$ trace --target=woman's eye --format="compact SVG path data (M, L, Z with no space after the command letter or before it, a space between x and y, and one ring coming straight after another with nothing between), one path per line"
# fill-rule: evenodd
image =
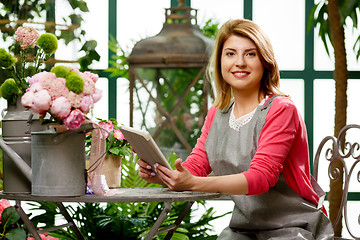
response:
M256 52L250 52L246 55L251 56L256 56Z
M235 54L232 52L228 52L224 54L227 56L233 56Z

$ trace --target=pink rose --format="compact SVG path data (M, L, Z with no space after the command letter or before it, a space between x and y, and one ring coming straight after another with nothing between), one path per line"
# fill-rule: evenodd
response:
M101 89L95 88L95 91L93 95L93 101L94 103L98 102L101 98L102 97L102 93L103 91Z
M22 96L21 101L21 102L24 107L31 108L33 104L34 94L34 92L30 91L28 92L27 92Z
M71 109L71 105L69 101L64 97L60 97L58 98L57 98L52 102L50 110L52 114L61 119L63 119L67 117L70 113Z
M82 100L81 101L80 109L86 114L87 113L88 113L93 106L93 100L91 96L84 96Z
M4 210L5 208L6 210L6 208L11 206L9 201L5 199L0 199L0 218L1 220L1 215Z
M33 109L40 113L41 113L45 112L50 109L50 106L51 98L47 90L41 90L35 93L34 92L33 105Z
M113 123L111 121L105 122L106 121L101 121L100 123L99 121L99 126L107 131L105 132L106 131L101 131L103 132L105 137L106 137L109 135L107 134L114 130L113 127Z
M125 139L121 131L119 130L114 130L114 137L119 140L121 140Z
M39 236L40 236L42 240L58 240L60 239L47 235L43 234L39 234ZM34 238L32 237L27 237L27 240L34 240Z
M81 125L85 120L85 115L78 109L74 109L70 114L64 121L65 126L69 129L76 129L80 127Z

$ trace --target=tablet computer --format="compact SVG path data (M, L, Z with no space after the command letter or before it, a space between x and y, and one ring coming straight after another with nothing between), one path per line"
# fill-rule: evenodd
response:
M148 131L136 129L131 127L122 125L120 129L123 134L125 138L130 144L136 153L139 157L141 159L147 162L151 166L153 171L155 171L154 164L157 163L162 165L170 169L172 169L169 163L157 145Z

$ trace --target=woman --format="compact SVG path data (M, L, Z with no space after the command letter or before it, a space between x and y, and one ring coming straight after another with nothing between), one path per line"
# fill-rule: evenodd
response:
M214 79L217 93L215 101L209 111L202 129L202 134L189 157L181 165L181 158L175 162L176 169L172 171L162 166L157 166L157 173L152 172L146 162L139 160L139 176L150 182L161 184L172 190L179 191L188 190L202 192L217 192L230 195L235 204L229 227L225 228L217 239L332 239L333 231L330 222L321 209L322 204L316 191L319 187L312 179L310 174L308 144L305 124L292 101L278 89L279 83L279 71L269 39L256 24L248 20L232 20L225 23L218 32L215 47L209 68L214 72ZM205 177L212 172L216 176Z

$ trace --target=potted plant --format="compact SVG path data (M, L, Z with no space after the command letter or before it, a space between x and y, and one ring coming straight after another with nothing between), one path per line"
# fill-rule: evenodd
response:
M112 118L105 120L97 118L99 126L106 131L106 153L104 163L102 167L102 174L105 176L106 182L109 188L116 188L120 187L121 181L121 160L125 157L129 157L133 153L130 145L124 137L121 132L120 127L116 119ZM88 133L86 137L86 144L88 150L91 146L92 137L92 133ZM90 153L90 150L87 151ZM87 167L91 168L92 166Z

